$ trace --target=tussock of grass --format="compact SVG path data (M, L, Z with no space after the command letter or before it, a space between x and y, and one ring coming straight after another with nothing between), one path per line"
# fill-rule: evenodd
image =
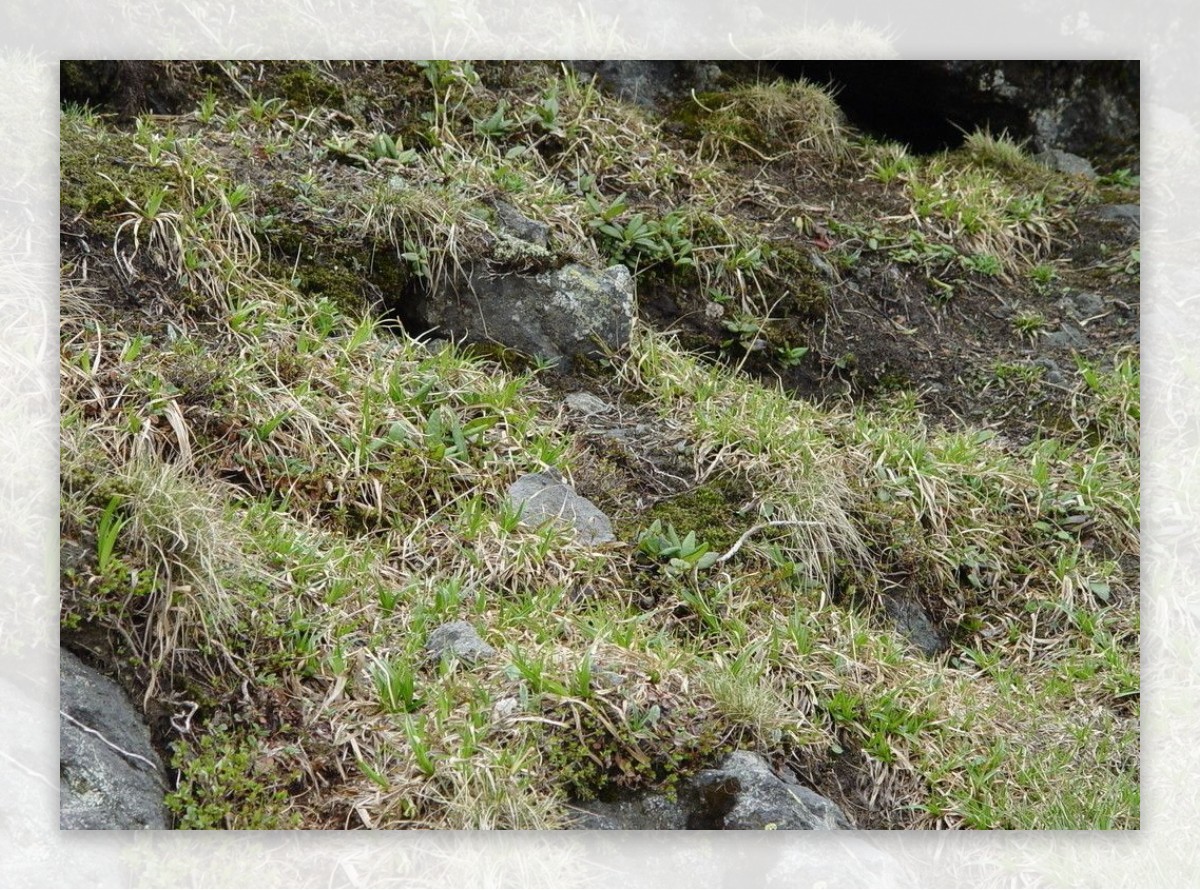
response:
M815 156L826 161L837 161L847 158L850 152L843 116L833 97L825 90L802 80L788 81L778 80L773 82L756 82L696 101L705 115L701 125L705 131L702 148L723 152L739 149L759 156L781 152Z

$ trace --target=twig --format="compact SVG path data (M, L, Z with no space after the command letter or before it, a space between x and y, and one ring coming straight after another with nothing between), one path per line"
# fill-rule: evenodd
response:
M727 552L716 559L717 564L726 561L734 556L742 547L750 536L758 531L769 527L792 526L818 526L822 524L814 521L794 520L774 520L760 523L753 526L745 532Z

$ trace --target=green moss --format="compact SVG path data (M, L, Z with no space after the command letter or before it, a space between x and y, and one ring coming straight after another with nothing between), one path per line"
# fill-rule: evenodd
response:
M325 297L347 315L358 318L383 303L393 307L411 287L412 275L406 263L398 257L392 245L348 239L337 232L322 231L316 227L279 219L263 239L270 251L270 273L288 282L302 294Z
M344 103L341 89L320 74L313 63L308 63L288 71L279 77L275 85L275 92L288 101L288 105L301 111L305 111L323 107L342 110Z
M709 92L701 93L678 103L668 114L668 121L686 138L698 140L708 136L715 136L722 142L735 140L752 145L764 145L761 126L730 108L730 94L726 92Z
M752 487L743 480L727 477L722 477L678 495L660 500L639 517L640 528L659 520L664 525L672 524L681 536L694 530L697 540L708 543L714 551L722 551L731 546L741 532L743 523L737 518L737 511L752 494Z
M475 361L484 361L493 362L500 366L507 374L518 376L527 373L536 366L535 359L517 350L499 343L487 341L479 341L465 344L461 347L461 353L465 358Z
M112 238L121 222L120 214L131 209L126 197L141 202L153 191L175 181L169 167L153 167L138 161L143 156L132 135L100 126L90 127L64 119L60 124L60 198L63 215L79 218L92 233L107 238Z

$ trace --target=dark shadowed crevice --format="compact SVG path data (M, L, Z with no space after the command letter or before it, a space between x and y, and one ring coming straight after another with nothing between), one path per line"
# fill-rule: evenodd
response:
M955 87L944 76L910 62L882 61L833 62L796 61L778 63L778 73L790 78L801 77L831 88L848 119L855 127L878 139L902 142L918 153L930 153L958 147L966 134L980 127L990 127L993 132L1007 131L1016 138L1029 137L1027 118L1017 109L998 103L955 95Z
M1052 147L1090 156L1120 154L1136 147L1139 69L1137 61L1007 61L1003 62L894 60L878 61L798 61L775 62L774 71L786 78L803 78L831 88L851 124L874 138L904 143L915 153L932 153L961 146L966 135L979 129L1007 135L1018 142L1028 140L1036 151Z

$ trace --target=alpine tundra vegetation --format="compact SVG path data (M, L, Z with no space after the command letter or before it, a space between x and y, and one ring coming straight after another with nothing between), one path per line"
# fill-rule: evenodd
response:
M61 535L81 556L62 569L62 642L117 679L143 710L167 772L169 817L176 829L569 828L584 808L651 793L680 798L734 752L788 774L836 805L856 828L1127 829L1139 827L1139 233L1115 208L1138 204L1137 157L1094 157L1098 176L1058 171L1006 132L970 131L957 146L924 154L857 130L839 110L836 91L751 66L722 65L700 88L635 105L567 63L402 62L162 62L181 105L116 115L103 106L64 102L61 115ZM557 355L505 340L505 326L534 331L552 307L498 320L480 313L502 290L548 280L567 267L588 275L588 327ZM509 489L534 473L587 502L542 522ZM570 519L584 514L606 534L582 535Z

